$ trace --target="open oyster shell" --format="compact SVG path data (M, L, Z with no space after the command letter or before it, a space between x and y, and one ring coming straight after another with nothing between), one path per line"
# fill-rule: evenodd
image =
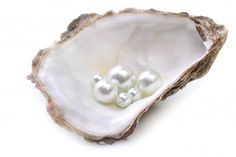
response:
M67 31L63 33L60 40L49 47L40 51L34 59L32 65L32 73L29 77L36 85L46 98L48 103L47 110L56 123L63 127L81 135L86 139L99 142L109 142L124 138L130 135L134 130L140 118L149 108L154 102L158 102L175 93L189 82L201 77L207 73L227 37L227 31L224 26L218 25L208 17L198 16L191 16L186 13L173 13L157 11L152 9L148 10L125 9L117 13L110 11L103 15L93 14L83 14L73 21L68 27ZM106 74L110 68L117 64L126 66L136 73L140 72L143 69L149 69L157 72L161 74L163 81L162 87L149 97L143 98L124 109L117 109L105 106L96 101L92 98L90 79L94 74L99 73Z

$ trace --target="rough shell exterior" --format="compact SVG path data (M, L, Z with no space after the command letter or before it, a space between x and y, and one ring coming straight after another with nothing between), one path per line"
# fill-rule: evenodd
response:
M180 89L186 86L187 83L191 81L199 78L205 75L209 70L217 55L219 51L223 45L227 37L227 31L223 25L217 25L214 21L207 17L201 16L191 16L184 12L182 13L177 13L163 12L152 9L148 10L139 10L131 8L127 8L115 14L112 10L108 12L103 15L99 15L94 13L90 14L84 14L80 15L77 19L73 20L69 25L66 32L61 35L61 39L48 48L39 51L32 63L32 72L28 77L36 86L42 93L46 97L48 105L47 106L47 110L55 122L61 126L73 132L77 133L81 135L86 139L90 141L99 142L112 143L120 139L123 139L127 137L132 134L138 123L140 118L148 109L148 108L140 112L139 116L136 119L122 134L118 134L112 137L108 137L100 138L86 134L87 133L82 132L68 123L63 117L63 112L59 110L59 109L52 99L48 93L46 88L40 81L37 77L40 65L50 51L52 49L57 46L61 44L68 39L71 38L84 28L89 25L93 24L95 21L108 16L113 16L117 14L134 13L138 12L155 14L180 16L188 18L195 22L197 30L204 41L208 39L212 40L213 44L209 50L206 56L200 61L192 66L180 76L178 80L159 96L156 101L160 101L165 99L169 96L174 94Z

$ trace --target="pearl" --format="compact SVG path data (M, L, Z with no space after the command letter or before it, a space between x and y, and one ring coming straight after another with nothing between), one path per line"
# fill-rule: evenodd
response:
M139 88L135 87L131 88L128 92L132 97L132 102L136 101L142 97L142 94Z
M130 105L132 101L132 96L128 93L120 93L117 98L116 101L116 103L119 107L124 108Z
M130 70L124 67L120 66L114 66L116 67L112 68L110 72L109 71L108 79L113 83L118 86L118 88L122 91L126 91L134 85L136 78L137 77L133 76Z
M110 103L114 102L117 96L118 92L117 87L115 86L111 83L105 80L102 80L98 81L95 85L93 90L93 94L96 100L103 103Z
M162 85L162 81L160 75L154 72L148 71L144 71L139 75L138 80L138 85L141 90L143 94L147 96L152 94Z
M94 85L98 82L103 79L103 76L99 74L97 74L93 76L93 85Z

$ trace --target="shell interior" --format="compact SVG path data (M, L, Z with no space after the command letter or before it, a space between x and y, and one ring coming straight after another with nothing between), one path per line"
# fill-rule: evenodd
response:
M139 13L126 13L103 18L86 27L72 38L55 47L47 54L47 58L40 66L38 77L47 89L48 93L63 113L64 118L68 123L86 134L100 138L105 137L111 137L118 134L122 134L134 121L140 113L142 111L156 101L162 92L166 89L188 69L205 55L213 41L203 41L196 29L196 25L190 18L172 15L167 16ZM155 71L161 75L163 80L163 85L151 96L138 100L125 109L120 109L109 107L98 102L93 97L91 83L91 78L98 73L106 75L111 68L116 65L122 65L127 67L137 74L146 69Z

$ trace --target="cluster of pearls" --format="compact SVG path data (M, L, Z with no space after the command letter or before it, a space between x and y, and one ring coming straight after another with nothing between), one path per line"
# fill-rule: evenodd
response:
M102 103L109 104L110 104L115 102L118 107L124 108L130 105L131 103L136 101L146 96L148 96L152 94L162 85L162 81L159 74L156 73L151 71L143 71L136 79L136 76L132 74L132 72L128 68L121 66L118 65L111 69L107 77L107 78L99 74L94 75L93 80L93 94L96 100Z

